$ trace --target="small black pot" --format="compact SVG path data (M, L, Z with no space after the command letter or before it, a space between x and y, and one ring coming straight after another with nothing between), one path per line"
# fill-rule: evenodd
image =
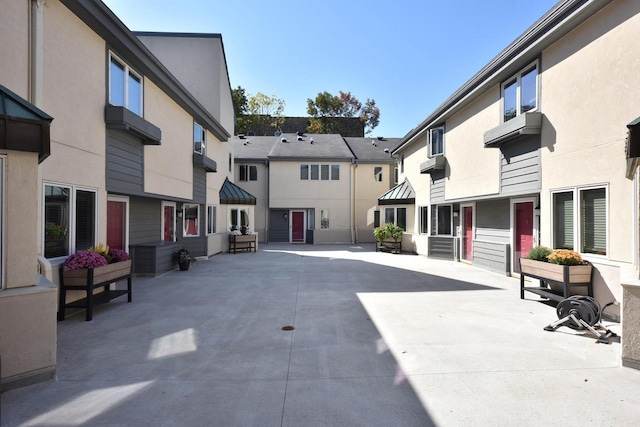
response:
M186 271L189 269L190 265L190 260L181 260L179 261L178 262L180 271Z

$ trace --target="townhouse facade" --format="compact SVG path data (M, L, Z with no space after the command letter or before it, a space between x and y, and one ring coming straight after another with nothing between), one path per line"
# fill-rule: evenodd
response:
M239 186L256 197L257 203L254 208L255 223L249 225L249 229L256 231L263 242L282 242L315 244L372 242L377 197L392 186L395 160L389 155L400 139L393 138L373 138L343 137L336 134L299 134L281 134L277 136L239 136L234 138L235 170Z
M638 176L627 153L629 127L640 114L640 90L635 82L640 69L640 49L634 41L640 33L640 4L628 1L589 1L567 0L559 3L492 60L406 136L393 154L401 164L401 179L408 178L415 188L414 223L403 243L428 256L456 259L506 274L519 275L519 260L535 245L576 250L594 266L594 295L602 304L623 299L622 283L638 278ZM620 317L619 307L612 306L606 312L613 317Z
M226 250L227 206L219 198L226 183L233 181L233 147L229 140L234 122L230 88L220 35L161 35L162 43L197 44L207 55L206 88L193 95L195 79L183 74L184 83L175 76L181 73L167 53L164 63L99 0L8 1L0 18L0 35L5 42L1 48L0 83L11 107L4 114L6 123L21 121L14 117L19 105L32 126L40 124L40 145L34 150L35 143L26 139L34 133L8 134L7 144L0 149L4 178L2 184L2 282L0 289L0 348L3 389L53 377L55 373L57 288L58 269L66 256L102 242L133 254L135 275L154 275L175 268L175 253L180 246L189 249L194 256L206 256ZM81 296L70 294L70 300Z

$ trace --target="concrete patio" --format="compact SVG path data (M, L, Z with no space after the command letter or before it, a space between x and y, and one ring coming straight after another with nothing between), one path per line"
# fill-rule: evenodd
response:
M640 420L640 371L620 367L620 344L603 345L587 334L564 327L553 333L543 331L544 326L557 319L554 308L538 302L535 295L519 300L519 281L464 264L428 259L422 256L374 253L374 246L304 246L262 244L258 253L222 254L193 265L188 272L175 271L156 278L135 278L132 304L121 298L96 309L91 323L78 314L58 324L58 380L1 394L1 426L69 426L92 425L129 426L506 426L633 426ZM620 334L620 324L605 322L606 326ZM294 331L282 331L287 324L295 327Z

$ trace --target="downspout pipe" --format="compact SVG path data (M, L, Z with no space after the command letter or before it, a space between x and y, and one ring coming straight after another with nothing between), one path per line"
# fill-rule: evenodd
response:
M32 0L31 5L30 50L30 102L39 108L43 108L43 31L44 9L46 5L46 0Z
M351 206L350 224L351 232L351 244L357 244L358 242L357 230L355 226L356 204L357 191L356 182L357 176L356 171L358 164L358 160L352 157L351 178L351 186L350 190Z

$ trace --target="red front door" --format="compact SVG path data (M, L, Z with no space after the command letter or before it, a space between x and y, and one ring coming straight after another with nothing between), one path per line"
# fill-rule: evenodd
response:
M529 252L533 247L533 202L524 202L520 203L516 203L514 207L515 222L514 249L514 272L520 273L520 258L527 256Z
M304 212L291 212L291 220L292 234L291 236L292 242L304 243L305 239L304 238Z
M174 241L174 228L175 224L174 217L174 207L165 205L163 214L164 218L163 241Z
M463 208L463 218L464 222L463 241L463 256L465 260L472 260L473 254L473 209L470 205Z
M125 247L125 222L126 202L108 201L107 212L107 245L111 248L123 250L128 250Z

